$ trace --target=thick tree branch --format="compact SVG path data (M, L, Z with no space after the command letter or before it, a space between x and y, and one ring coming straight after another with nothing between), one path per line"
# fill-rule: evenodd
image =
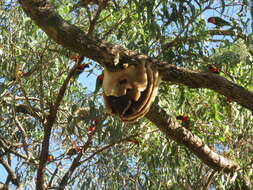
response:
M63 46L97 62L103 65L110 65L114 62L114 58L120 51L121 59L127 59L131 56L136 56L140 54L130 50L125 49L121 47L107 42L91 39L81 30L75 26L70 24L59 16L51 5L45 0L19 0L20 3L23 9L36 23L47 35L55 41Z
M28 15L54 40L65 47L75 51L86 57L94 60L103 65L111 65L114 61L116 54L120 53L120 59L126 61L140 57L143 59L154 62L154 64L159 63L157 60L153 60L148 56L126 49L120 47L103 41L93 40L88 38L87 35L78 28L66 22L56 13L51 5L45 0L19 0L23 8ZM171 65L162 67L160 72L164 80L197 88L208 88L231 98L243 106L253 111L253 94L250 92L220 76L209 73L201 73L180 69ZM217 34L222 35L234 34L233 31L224 31L214 30L210 34L212 35Z
M230 160L224 157L219 155L212 150L198 137L183 127L176 127L171 126L171 119L163 109L156 105L152 105L150 110L146 117L158 127L166 136L167 137L174 140L179 143L184 145L185 146L207 165L215 170L227 172L227 173L235 171L236 168L237 170L237 164Z
M179 68L174 65L168 65L164 64L159 67L159 73L162 77L163 80L166 81L178 84L182 84L193 88L206 88L211 89L229 98L238 103L244 107L252 111L253 111L253 93L248 91L244 88L236 84L217 74L214 74L210 72L197 72L188 70L181 68Z

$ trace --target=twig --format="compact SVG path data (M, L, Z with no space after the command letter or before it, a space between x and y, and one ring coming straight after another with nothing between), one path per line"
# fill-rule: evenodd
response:
M96 155L101 152L115 145L128 140L137 136L139 136L139 134L134 134L136 135L132 135L121 140L117 142L113 143L110 144L103 147L95 152L91 155L85 159L79 162L81 163L81 164L91 159Z
M18 127L18 128L20 131L23 137L23 142L24 146L23 147L27 155L29 160L30 156L28 149L27 150L28 144L28 137L26 132L20 121L18 120L16 115L14 112L14 118L15 122Z
M71 177L71 176L75 170L80 164L80 160L84 152L88 151L87 150L90 146L92 139L92 137L95 131L89 135L87 140L85 144L82 147L82 152L81 150L73 161L69 169L62 178L62 179L59 184L58 190L63 190L68 183L68 181Z
M61 162L59 162L56 167L54 172L51 176L50 180L48 184L48 187L51 187L54 179L58 172L60 165L61 167Z
M217 173L217 171L212 171L210 175L209 174L208 179L206 183L203 188L203 190L208 190L208 188L212 182L214 178Z
M10 165L1 157L0 158L0 162L6 170L11 178L12 183L17 186L19 186L20 181L19 180L19 179L15 173L12 169Z
M87 36L91 36L92 32L93 32L98 19L103 9L105 8L107 0L100 0L99 3L98 9L94 18L91 20L89 28L87 35Z
M12 145L7 144L4 139L0 138L0 146L4 148L7 154L8 152L12 153L18 157L23 158L25 160L27 160L28 159L26 155L21 154L17 152L12 149L13 146L18 146L19 145L14 144L12 147Z

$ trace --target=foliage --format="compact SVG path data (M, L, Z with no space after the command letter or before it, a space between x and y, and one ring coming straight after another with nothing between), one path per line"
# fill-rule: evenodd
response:
M157 101L173 118L173 125L178 126L182 125L175 117L181 115L188 115L193 123L189 129L217 152L237 162L242 169L232 175L216 172L206 166L185 147L165 138L163 134L145 118L132 125L123 123L116 118L104 114L100 93L95 95L89 91L95 86L95 78L102 68L86 58L84 62L90 64L90 68L84 72L87 76L70 83L65 93L53 127L49 153L55 157L47 163L46 182L48 186L57 186L77 155L66 155L70 148L83 147L90 141L89 145L82 158L79 166L69 180L68 189L162 189L195 189L228 189L234 185L235 176L243 174L253 182L252 162L253 152L252 146L253 135L252 113L228 98L206 89L193 89L186 87L162 82ZM252 47L252 1L201 1L131 0L120 0L118 1L109 1L107 6L100 14L92 34L94 38L103 39L149 55L187 69L208 71L207 65L212 64L220 70L220 74L251 91L253 90ZM7 160L26 189L35 189L36 176L44 133L45 122L50 109L56 100L62 85L75 62L69 58L75 54L55 43L29 18L25 14L17 1L3 0L0 7L0 104L0 162L4 167L3 160ZM60 15L87 33L98 8L98 4L92 4L81 7L78 1L67 0L61 1L51 0ZM234 29L226 28L227 31L236 31L227 35L209 33L217 29L206 21L209 16L223 17L233 25ZM11 187L15 187L14 182L0 178L1 183L12 183ZM84 86L84 81L90 80L93 86ZM89 126L95 126L94 130Z

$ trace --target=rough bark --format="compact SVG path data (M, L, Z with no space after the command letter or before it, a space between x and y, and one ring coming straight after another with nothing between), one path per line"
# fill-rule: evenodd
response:
M62 18L57 14L52 6L45 0L19 0L20 3L23 9L32 20L51 38L56 42L60 44L64 47L74 51L103 65L107 65L109 66L114 62L114 58L116 54L120 53L121 60L128 59L138 55L138 53L107 42L93 39L89 38L86 34L77 27L69 23ZM142 55L146 58L148 56Z
M160 75L162 76L163 80L174 83L187 85L193 88L208 88L233 99L233 101L237 102L243 106L253 111L253 94L242 87L237 85L218 75L210 73L198 72L188 70L179 68L173 65L169 65L168 63L162 63L157 60L153 59L146 55L135 52L110 43L89 38L85 33L75 26L70 24L59 16L48 2L44 0L19 0L24 10L47 34L52 39L63 46L97 62L104 66L109 67L113 65L115 57L120 53L120 61L128 61L134 59L145 59L154 63L155 64L160 65Z
M253 111L253 93L238 85L217 74L206 72L199 72L187 70L183 68L179 68L173 65L164 64L160 64L159 69L159 74L163 77L161 78L165 81L171 82L175 84L181 84L194 88L206 88L211 89L229 98L238 103L244 107L252 111Z
M153 104L149 112L146 116L149 120L155 124L167 137L185 146L201 160L210 167L214 169L214 170L227 172L227 173L235 171L238 167L236 163L235 163L231 160L220 155L216 153L212 150L198 137L190 132L190 131L183 127L173 127L171 124L171 119L169 115L167 115L166 111L161 108L158 106Z

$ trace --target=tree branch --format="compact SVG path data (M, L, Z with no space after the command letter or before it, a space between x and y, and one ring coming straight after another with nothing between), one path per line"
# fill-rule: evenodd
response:
M42 150L40 156L39 168L38 169L36 186L37 190L45 190L44 175L46 165L48 156L49 154L49 144L52 128L52 127L55 122L57 115L58 109L63 98L69 82L71 78L74 74L78 65L79 64L75 64L69 73L63 84L60 89L56 99L55 103L50 109L49 114L47 118L47 122L45 126L44 127L44 137L42 145Z
M94 17L91 21L87 35L87 36L91 36L93 31L94 31L95 26L100 15L102 11L105 7L107 2L103 0L101 1L99 1L99 3L97 11Z
M82 150L81 150L73 161L68 171L67 171L59 184L58 190L64 190L65 186L68 184L68 180L72 177L71 176L77 167L81 165L80 160L82 156L87 150L89 148L92 141L92 138L95 131L93 131L88 137L87 141L86 142L82 147Z
M115 55L120 52L121 60L128 61L132 59L140 57L156 64L157 60L152 59L147 56L103 41L93 40L88 38L87 35L78 28L68 23L64 20L56 13L51 5L45 0L19 0L24 10L48 35L50 37L58 43L69 49L73 50L105 66L113 64ZM250 92L220 76L209 73L201 73L180 69L171 65L164 66L159 70L164 80L197 88L208 88L231 98L243 106L253 111L253 94ZM235 33L232 31L228 31L212 30L214 31L209 31L211 35L218 34L226 35Z
M149 120L155 124L168 138L172 139L177 142L177 143L182 144L185 146L201 160L210 167L215 170L227 172L227 173L235 171L238 167L237 164L230 160L224 157L219 155L213 151L198 137L183 127L179 127L175 128L176 127L171 126L171 118L163 109L158 106L153 104L149 112L146 116Z
M7 161L5 161L1 156L0 158L0 162L6 170L11 178L12 183L17 186L19 186L20 182L19 179L15 173L12 169L10 165L9 165Z
M166 48L170 48L178 46L182 43L191 42L191 43L196 42L202 41L201 40L200 35L195 35L197 36L192 36L180 37L176 38L165 45ZM205 34L213 36L217 35L228 36L233 36L241 38L244 40L246 40L247 36L241 33L238 33L232 30L221 30L217 29L215 30L211 30L205 31ZM202 40L203 42L203 39Z
M164 81L170 82L178 84L182 84L193 88L206 88L211 89L229 98L238 103L244 107L252 111L253 111L253 93L238 85L217 74L214 74L210 72L199 72L187 70L183 68L176 67L175 65L161 64L161 66L159 66L159 73Z
M47 0L19 0L20 3L23 9L32 20L51 38L56 42L64 47L74 51L78 53L99 63L104 66L107 65L108 67L114 63L114 57L120 52L121 60L129 60L134 56L138 57L139 54L144 58L148 58L148 56L121 47L104 41L95 40L88 37L85 33L75 26L70 24L57 14L57 13Z

